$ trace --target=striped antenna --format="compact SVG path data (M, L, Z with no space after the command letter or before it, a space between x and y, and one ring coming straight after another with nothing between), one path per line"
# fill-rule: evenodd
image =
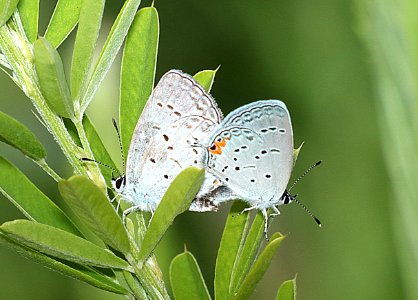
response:
M112 178L114 177L113 174L113 172L115 172L119 174L120 175L122 175L119 171L111 166L106 164L99 161L97 161L93 159L83 157L79 159L82 161L94 162L105 167L110 168L108 169L112 170Z
M313 169L318 166L323 162L321 161L319 161L313 165L306 170L302 175L297 178L297 179L291 186L288 190L290 192L293 187L305 176Z
M115 119L113 117L112 119L113 125L116 131L118 138L119 145L120 147L120 151L122 159L122 169L125 173L125 159L123 149L121 138L120 132Z

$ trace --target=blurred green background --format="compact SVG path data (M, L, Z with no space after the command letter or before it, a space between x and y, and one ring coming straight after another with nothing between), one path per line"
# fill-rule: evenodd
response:
M358 32L358 17L355 2L323 0L315 1L202 1L185 0L181 1L156 1L160 19L160 40L157 70L157 80L168 70L174 68L193 74L202 69L213 69L220 65L212 92L225 114L237 107L255 100L276 98L285 101L291 113L294 130L295 145L305 142L293 174L294 179L312 164L321 159L325 162L294 188L301 201L313 211L324 224L320 230L306 213L296 205L283 207L281 216L275 219L269 232L279 231L288 235L274 259L266 275L258 286L254 299L273 299L281 282L297 275L298 299L403 299L405 295L391 221L393 194L383 160L378 122L376 97L373 91L374 74L369 54ZM53 272L26 260L5 248L0 248L0 299L115 299L120 298ZM167 276L170 259L183 250L185 244L199 262L209 287L213 288L213 276L216 254L229 205L225 204L218 213L186 213L178 218L158 250L160 265ZM63 176L70 176L70 169L55 143L33 114L30 102L5 74L0 74L1 99L0 108L32 129L48 149L47 161ZM117 116L120 55L88 111L115 161L120 162L119 146L110 119ZM13 162L47 194L61 204L55 184L40 169L11 148L2 144L0 148L2 154ZM23 217L5 198L0 197L0 222ZM102 42L123 1L119 1L108 1ZM53 1L41 1L40 33L43 33L54 6ZM70 65L73 36L59 49L66 65Z

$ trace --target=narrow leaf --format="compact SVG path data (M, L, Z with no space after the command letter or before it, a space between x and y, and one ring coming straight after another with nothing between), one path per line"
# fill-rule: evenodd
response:
M114 176L118 174L112 174L113 170L117 170L116 166L98 134L96 129L86 114L83 119L83 126L88 140L95 159L100 162L105 164L110 167L107 167L99 164L99 167L105 179L108 186L111 187L111 183L112 175Z
M0 243L8 247L15 252L20 254L29 260L36 262L46 267L56 271L62 274L79 280L87 283L100 289L119 294L128 294L128 291L108 277L98 273L91 269L75 264L61 262L54 259L39 252L17 243L12 240L0 232Z
M239 214L247 207L245 203L237 201L231 207L222 237L216 261L214 286L215 290L215 299L226 299L230 293L230 288L233 269L241 248L244 242L245 234L249 221L249 214L245 213Z
M122 8L115 21L107 38L104 46L102 50L86 89L80 96L81 106L81 111L84 112L95 94L100 84L107 73L117 54L130 27L140 3L140 0L127 0Z
M262 240L264 237L264 218L260 212L258 212L255 217L253 222L245 239L245 243L240 251L239 257L235 263L231 281L230 290L233 295L238 290L242 283L249 270L252 266L255 260L257 254L260 248Z
M217 72L219 68L215 69L217 70L204 70L197 73L193 76L196 81L208 92L210 92L211 89L213 84L216 73Z
M70 92L66 80L63 64L58 52L46 39L41 37L34 44L34 55L36 71L37 73L41 91L49 106L59 115L68 118L72 118L74 115L74 110Z
M59 190L62 196L77 215L83 222L107 244L125 254L130 252L130 245L128 237L121 220L107 198L100 189L100 188L87 178L82 176L76 175L67 180L61 180L58 184Z
M6 222L0 226L0 230L13 240L26 246L48 255L84 265L89 265L98 267L109 268L127 269L129 264L112 253L84 239L62 230L51 226L26 220L14 220L16 221Z
M299 155L301 149L304 143L303 141L300 146L296 149L293 150L293 164L295 165L296 162Z
M147 232L144 237L140 251L138 260L141 264L147 259L158 243L168 228L177 216L189 208L192 201L199 190L204 179L205 174L204 170L193 167L189 167L181 172L173 181L163 197L153 216Z
M105 4L105 0L84 0L82 3L82 7L80 13L79 22L73 52L71 72L71 90L74 99L78 99L79 91L87 84L92 63L94 51L99 34L99 31L101 23Z
M252 294L255 289L257 284L261 279L264 275L277 249L284 238L280 233L274 233L265 248L257 259L253 266L249 271L246 277L237 293L232 297L235 299L247 299Z
M79 20L79 16L82 2L82 0L59 0L56 6L45 33L45 37L56 49L64 41L74 28Z
M39 6L39 0L20 0L18 6L19 13L22 23L24 29L29 42L33 43L36 40L38 32L38 28Z
M21 123L15 119L7 115L0 111L0 140L23 152L22 153L35 160L40 160L46 157L46 150L34 134L25 126Z
M147 7L142 9L137 13L127 36L122 59L121 80L120 109L120 127L124 153L127 153L135 126L147 101L153 89L157 56L159 33L159 27L158 14L155 7Z
M18 4L19 0L0 0L0 26L3 26L11 16L16 8Z
M61 209L57 206L44 194L22 173L14 166L4 158L0 157L0 192L7 198L28 218L37 222L50 225L80 236L81 234Z
M170 265L170 280L173 293L175 299L211 299L203 277L197 262L194 256L190 252L186 251L178 255L173 259Z
M294 279L285 281L282 283L278 291L276 298L276 300L296 300L296 276Z

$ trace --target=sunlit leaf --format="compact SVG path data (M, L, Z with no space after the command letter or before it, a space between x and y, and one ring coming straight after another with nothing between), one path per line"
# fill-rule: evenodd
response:
M107 38L86 89L79 97L81 104L81 111L84 112L92 99L114 60L121 46L135 15L141 1L139 0L127 0L123 6L116 19Z
M230 289L231 293L236 292L239 288L248 272L254 262L262 241L264 237L264 218L259 211L256 215L243 244L239 252L239 256L234 265L232 276L232 281L230 285Z
M58 0L58 1L45 33L45 38L56 48L64 41L74 28L79 20L79 16L82 2L82 0Z
M3 26L11 16L15 10L18 4L19 0L0 0L0 26Z
M124 153L127 153L135 126L148 99L151 94L154 84L156 62L159 34L159 23L157 11L155 7L147 7L138 11L127 36L122 59L121 80L120 105L120 124Z
M44 194L22 173L14 166L4 158L0 157L0 192L7 198L28 218L37 222L50 225L80 236L81 234L61 209L57 206Z
M90 69L92 65L93 55L97 40L102 19L105 2L105 0L84 0L82 3L77 31L77 35L75 41L73 53L71 71L71 90L73 98L77 100L80 89L84 88L88 81Z
M34 44L34 49L35 65L41 91L44 97L51 109L61 116L68 118L73 118L74 114L74 110L70 92L66 79L62 61L58 52L45 38L39 37Z
M173 293L175 299L211 299L203 277L197 262L193 255L190 252L186 251L178 255L173 259L170 265L170 280Z
M218 71L218 67L216 70L204 70L197 73L193 76L196 81L208 92L210 92L211 89L213 84L216 73Z
M29 42L33 43L36 40L38 32L38 28L39 6L39 0L20 0L18 6L19 13L22 23L24 29Z
M130 242L121 220L107 198L100 189L90 180L83 176L76 175L67 180L61 180L58 185L60 193L67 203L84 223L108 245L126 254L130 252Z
M150 255L168 228L177 216L189 208L192 201L199 190L204 179L205 174L204 170L193 167L189 167L181 172L174 180L169 187L157 208L153 216L147 232L142 243L139 255L139 261L144 262Z
M233 299L247 299L254 291L258 282L259 282L264 275L277 249L284 238L280 233L276 233L272 235L270 240L259 256L256 260L253 266L252 266L236 294L233 295Z
M62 230L51 226L26 220L14 220L16 221L6 222L0 226L0 230L13 240L26 246L48 255L80 264L106 268L112 268L127 269L129 264L112 253L84 239Z
M296 276L294 279L285 281L282 283L278 291L276 298L276 300L296 300Z
M244 242L245 236L245 232L249 222L249 215L247 212L240 214L247 206L244 202L236 201L231 207L222 237L216 261L214 286L215 290L215 299L225 299L230 293L230 287L234 265L239 255L239 251Z
M0 244L8 247L15 252L20 254L29 260L40 264L48 268L56 271L62 274L87 283L100 289L119 294L128 294L128 291L108 277L98 273L91 269L72 263L66 263L58 261L37 251L17 243L12 240L0 232Z
M35 160L39 160L45 158L46 154L46 150L34 134L25 126L21 123L15 119L7 115L0 111L0 140L23 152L27 156Z

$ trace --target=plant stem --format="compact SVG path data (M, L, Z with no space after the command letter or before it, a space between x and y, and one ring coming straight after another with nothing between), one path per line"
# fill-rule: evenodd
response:
M57 182L62 178L48 165L44 159L40 159L42 160L32 160L37 164L51 177Z

